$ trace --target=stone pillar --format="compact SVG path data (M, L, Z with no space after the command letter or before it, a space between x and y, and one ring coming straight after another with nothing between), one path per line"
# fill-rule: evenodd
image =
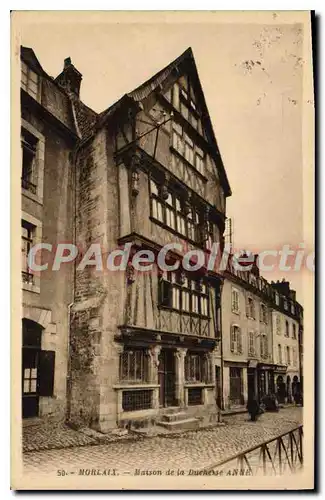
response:
M185 375L185 364L184 362L187 351L187 348L178 348L175 352L175 362L176 366L175 367L176 379L175 383L176 389L176 399L180 407L184 407L185 405L184 391Z
M157 345L153 346L148 349L149 361L149 382L153 384L158 384L158 375L159 355L161 350L161 346Z

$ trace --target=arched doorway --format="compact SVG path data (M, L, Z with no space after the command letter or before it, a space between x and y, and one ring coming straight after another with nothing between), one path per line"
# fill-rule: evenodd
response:
M278 376L276 381L277 391L277 398L279 403L284 403L285 401L285 386L282 375Z
M38 389L39 383L39 364L41 348L41 344L42 326L31 320L24 318L22 321L22 417L25 418L34 417L38 415L39 405L39 393Z

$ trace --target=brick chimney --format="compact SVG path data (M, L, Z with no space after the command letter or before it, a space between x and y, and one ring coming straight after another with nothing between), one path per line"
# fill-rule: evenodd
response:
M72 63L70 57L64 59L64 64L63 71L59 74L55 80L70 93L74 94L75 96L79 97L82 77L81 73L78 71Z

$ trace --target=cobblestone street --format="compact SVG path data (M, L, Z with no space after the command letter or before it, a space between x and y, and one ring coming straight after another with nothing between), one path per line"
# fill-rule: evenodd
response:
M242 414L226 417L224 426L185 433L181 435L170 437L163 437L143 438L139 440L54 450L37 451L24 453L24 472L29 474L42 473L53 475L59 470L71 473L79 474L79 469L98 469L102 475L107 471L115 469L116 474L134 474L137 469L143 471L166 470L170 468L187 470L191 468L197 469L210 466L217 462L277 436L290 430L302 422L302 408L291 408L281 409L279 413L264 413L257 422L249 422L247 414Z

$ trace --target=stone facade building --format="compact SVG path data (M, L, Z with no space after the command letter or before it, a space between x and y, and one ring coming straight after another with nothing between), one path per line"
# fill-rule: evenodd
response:
M254 264L251 271L241 270L236 270L230 261L225 277L222 293L222 328L223 406L225 410L246 405L249 395L256 395L260 401L266 395L270 393L276 394L280 402L290 402L294 393L301 389L300 380L301 380L299 355L301 348L298 336L299 326L299 319L302 309L295 299L295 292L290 290L288 282L278 284L268 283L259 273L258 267Z
M296 301L296 295L294 290L290 290L290 286L289 282L281 281L271 285L274 290L272 309L273 333L273 354L275 362L278 367L285 367L275 371L275 386L279 401L283 402L287 401L291 402L297 392L301 392L302 376L302 368L301 364L302 360L301 328L302 324L301 317L302 308Z
M225 217L225 199L231 192L214 135L191 49L185 53L153 77L98 116L96 126L79 148L76 160L76 240L78 245L95 241L100 242L106 255L129 242L135 251L152 252L156 256L164 245L177 242L182 248L169 251L170 262L176 266L185 250L202 249L208 252L212 241L222 241ZM181 269L162 272L155 262L149 272L136 272L129 261L126 271L99 273L94 269L76 270L75 300L72 310L71 337L71 397L70 420L88 424L104 432L117 425L139 425L144 421L161 421L167 408L186 409L188 425L197 424L190 416L216 418L214 366L215 351L220 337L219 321L220 311L219 296L221 277L212 272L208 274L188 273ZM69 84L70 75L65 70L59 78L62 85ZM167 428L174 423L166 421Z
M223 242L226 198L231 192L209 116L191 48L145 83L99 115L80 102L79 94L82 76L69 59L65 59L63 71L55 80L45 73L32 50L23 48L22 107L25 99L40 117L40 125L34 116L22 116L44 136L40 150L43 155L44 188L43 204L37 204L43 232L36 237L54 244L61 240L77 243L81 255L94 242L101 244L103 261L116 249L129 243L134 251L152 252L156 257L163 245L178 243L181 247L170 249L167 258L169 265L178 266L184 253L192 249L202 249L209 255L212 242ZM46 326L41 313L24 312L23 322L33 320L32 326L40 332L36 351L51 350L51 390L47 393L49 409L58 401L66 402L66 414L69 421L104 431L137 422L162 420L167 408L186 409L187 414L212 419L216 417L215 380L215 363L220 366L220 288L222 277L213 271L188 272L182 268L162 272L154 262L151 272L135 272L130 260L125 271L99 271L93 266L66 265L56 273L45 270L38 279L26 266L26 254L34 239L24 249L24 279L40 282L40 292L36 296L38 309L46 308ZM39 354L35 355L33 366L23 366L25 388L41 403L43 397L39 391L42 385L38 367ZM34 180L23 173L25 187L30 181L29 194ZM23 302L36 299L30 290ZM197 420L186 418L188 425L196 426ZM168 427L171 419L166 418L162 423ZM34 407L34 415L43 413Z
M44 242L55 245L60 241L73 241L73 201L71 194L74 185L72 156L76 146L78 138L69 97L43 70L32 50L27 48L21 48L21 159L22 163L21 186L21 207L22 296L22 417L44 416L50 414L66 415L66 384L68 359L69 305L73 300L73 268L62 268L60 272L53 272L49 269L39 273L30 271L27 262L27 255L31 247L37 243Z

